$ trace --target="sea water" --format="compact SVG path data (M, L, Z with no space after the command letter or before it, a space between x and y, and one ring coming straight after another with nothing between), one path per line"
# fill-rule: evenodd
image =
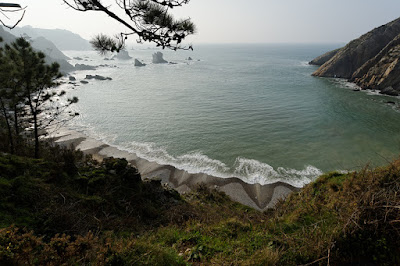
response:
M344 171L360 169L368 164L373 166L384 164L397 157L400 152L400 114L397 110L397 98L362 92L355 92L353 85L342 80L321 78L310 76L317 67L308 65L308 61L325 52L341 46L336 44L259 44L255 45L197 45L194 51L162 51L166 60L175 64L152 64L151 59L156 50L143 46L127 52L148 65L135 68L133 60L107 60L94 52L65 52L71 57L82 57L85 61L71 59L71 63L82 63L94 65L108 64L95 71L79 71L72 74L80 81L88 74L96 74L111 77L111 81L90 80L88 84L81 84L68 92L69 96L78 96L79 102L73 108L81 115L70 123L71 127L123 150L134 152L141 157L163 164L169 164L192 173L205 173L221 177L237 176L247 182L264 184L283 181L299 187L311 181L324 172L337 170Z

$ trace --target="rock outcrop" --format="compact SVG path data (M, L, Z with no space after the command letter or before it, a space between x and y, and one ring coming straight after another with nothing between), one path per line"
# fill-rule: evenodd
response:
M330 51L316 58L309 62L310 65L315 65L320 66L327 62L328 61L334 56L335 56L340 49L336 49L332 51Z
M145 66L147 65L141 62L137 59L135 59L134 64L134 66L139 67Z
M169 62L163 59L163 54L160 52L156 52L158 53L155 53L152 55L153 59L152 58L152 63L157 64L167 63Z
M377 89L386 94L398 96L400 91L400 34L391 42L376 56L368 61L354 73L350 81L354 82L364 89Z
M381 93L396 96L400 95L400 18L375 29L357 39L352 41L344 47L336 51L329 52L311 61L310 64L318 64L323 63L319 69L313 73L313 76L346 78L350 81L355 83L363 89L370 89L379 90Z
M344 47L339 50L335 55L321 66L318 70L313 73L314 76L327 77L334 77L350 79L357 70L361 67L369 60L373 58L400 33L400 18L385 25L379 27L365 34L359 38L352 41Z
M89 79L90 81L90 79L103 80L111 80L113 79L109 77L105 77L100 75L93 75L95 76L91 75L86 75L85 79Z
M73 70L96 70L97 68L98 67L84 64L75 64L75 69Z
M111 59L127 60L133 59L132 58L126 50L120 50L117 54L112 57Z

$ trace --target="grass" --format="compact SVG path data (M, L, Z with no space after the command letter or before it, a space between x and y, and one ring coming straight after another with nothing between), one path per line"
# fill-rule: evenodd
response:
M400 160L384 167L345 174L335 172L324 175L278 203L275 209L262 213L232 201L224 193L201 186L194 192L183 195L156 182L143 182L136 169L128 165L127 160L110 158L100 164L76 152L55 147L50 156L37 160L0 153L0 229L0 264L69 265L283 265L314 264L367 264L400 265Z

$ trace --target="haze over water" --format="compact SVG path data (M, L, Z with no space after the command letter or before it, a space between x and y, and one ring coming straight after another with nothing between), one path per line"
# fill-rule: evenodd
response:
M151 65L151 56L154 50L128 50L131 56L142 60L149 65L141 68L133 67L133 61L104 61L102 57L92 52L65 52L69 56L88 56L90 61L85 63L94 65L115 64L118 68L101 68L96 71L84 71L73 74L80 80L87 74L96 74L112 77L112 81L92 81L71 91L70 95L78 96L80 102L74 107L82 115L71 123L73 127L121 149L136 152L139 156L193 172L203 172L223 177L237 176L248 182L270 183L281 180L300 187L325 171L360 169L368 163L379 165L397 157L400 151L400 114L389 101L398 102L396 98L386 96L370 95L364 92L354 92L351 85L341 80L317 78L310 75L317 68L306 63L313 58L329 50L340 47L337 45L197 45L194 52L182 52L162 51L166 60L178 63L173 65ZM192 61L184 60L190 56ZM83 63L75 60L71 63Z

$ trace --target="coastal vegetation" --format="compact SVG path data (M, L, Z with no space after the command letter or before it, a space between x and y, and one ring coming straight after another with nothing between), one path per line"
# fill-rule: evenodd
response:
M400 265L400 159L376 169L365 168L356 172L344 173L334 172L325 174L296 192L279 201L275 207L265 212L260 212L233 201L218 189L211 190L202 184L189 193L181 194L158 181L143 180L138 170L125 159L107 158L100 162L76 149L57 146L53 142L39 139L41 113L49 112L51 122L61 108L44 104L63 96L63 92L50 92L58 76L58 65L44 65L42 54L34 52L23 39L18 39L14 45L6 47L0 55L1 67L0 163L0 265L244 265L363 265L367 264ZM14 64L28 59L31 64L26 68ZM77 99L72 99L65 104L73 104Z
M2 123L7 132L6 137L8 141L8 150L12 153L16 152L21 141L25 141L31 138L22 136L30 133L34 142L34 154L35 158L39 158L39 138L45 129L61 115L66 109L70 105L77 102L77 98L67 99L64 104L59 104L60 99L66 92L55 89L57 86L57 79L61 77L59 71L59 64L55 63L49 65L45 63L45 55L41 52L34 51L29 42L23 38L18 38L15 42L5 45L4 49L0 49L0 107L2 118ZM78 114L70 113L70 116L73 117Z
M29 45L22 39L13 46L7 46L1 57L2 67L7 67L10 59L25 54L40 65L33 64L30 71L21 72L15 67L2 71L2 101L8 105L2 105L0 142L0 264L9 265L29 264L34 265L204 265L212 264L227 265L369 264L395 265L400 263L400 194L400 160L381 168L349 173L328 173L281 201L271 210L260 212L235 202L218 190L211 190L203 185L189 193L181 195L159 181L142 180L140 173L124 159L107 158L99 162L79 151L57 146L32 134L22 134L33 120L28 96L34 104L41 103L40 96L47 100L62 96L62 92L34 94L41 90L26 92L24 84L42 84L39 89L48 88L54 81L57 65L48 66L42 63L43 56L29 49ZM50 73L45 79L38 79L39 73ZM18 145L10 145L14 139L18 139ZM29 73L36 79L26 79ZM11 77L17 77L9 80L6 73ZM19 115L15 121L13 114ZM19 75L23 77L18 84Z
M85 265L131 265L135 264L164 265L199 265L206 264L233 265L364 264L399 265L400 201L400 161L396 161L384 167L345 174L337 172L326 174L278 203L275 208L263 213L232 201L223 193L200 186L196 191L182 195L156 181L142 181L139 172L124 159L107 158L102 162L98 162L78 151L42 143L42 158L36 159L0 153L0 264L17 265L23 264L46 265L74 264Z

